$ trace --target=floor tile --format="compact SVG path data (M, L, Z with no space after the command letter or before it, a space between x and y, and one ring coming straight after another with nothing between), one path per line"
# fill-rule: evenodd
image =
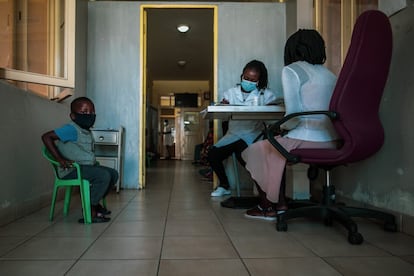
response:
M24 242L26 240L30 238L31 237L26 237L22 236L24 237L0 237L0 257Z
M12 259L52 259L76 259L80 257L83 253L90 245L94 240L90 238L86 238L80 237L77 238L73 237L35 237L27 241L15 249L3 256L3 258Z
M169 219L167 222L165 236L196 236L221 235L225 235L225 233L222 226L217 219L202 219L198 218L193 220L183 219Z
M239 236L231 238L236 249L239 253L242 258L262 258L285 257L299 257L314 256L313 252L305 247L295 240L291 238L287 235L268 237L260 237L260 234L256 235L257 236L252 235L248 237L246 236Z
M0 275L10 275L16 276L20 275L25 276L48 276L65 275L65 272L68 271L71 266L74 262L73 260L35 260L37 261L20 260L0 261Z
M93 260L122 259L159 259L160 256L162 239L161 237L102 237L94 243L82 257L85 260Z
M134 236L156 236L161 237L163 234L165 225L165 221L161 220L157 220L151 219L152 220L132 221L116 221L111 224L106 230L103 236L107 237L108 236L116 236L120 237L125 236L125 237Z
M307 257L303 258L288 258L266 259L243 259L250 272L250 275L255 276L263 276L286 275L295 275L318 276L340 276L341 274L328 264L320 258L314 257Z
M339 232L332 232L328 234L304 234L296 232L289 232L290 235L295 238L305 246L311 250L316 254L322 257L335 256L388 256L389 253L366 241L359 245L353 245L348 242L346 234Z
M162 254L161 259L194 259L217 258L234 258L238 257L236 252L228 238L219 236L209 237L165 237L164 241Z
M357 276L387 276L391 275L400 276L410 276L414 274L414 265L396 257L362 257L358 258L354 257L345 257L341 258L337 257L338 258L326 258L326 261L338 270L342 275Z
M217 259L213 260L161 260L159 272L158 276L192 276L197 275L204 276L247 276L249 275L246 269L242 263L239 259Z
M66 275L69 276L89 276L93 275L106 276L112 276L116 275L121 276L156 276L158 267L158 259L154 260L81 260L74 265Z

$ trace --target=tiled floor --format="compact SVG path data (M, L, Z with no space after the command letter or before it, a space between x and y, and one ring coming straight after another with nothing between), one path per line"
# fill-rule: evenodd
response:
M414 275L414 238L400 233L385 233L378 224L363 221L358 225L366 241L361 245L351 245L347 242L346 233L340 226L326 227L322 224L305 220L290 221L288 232L276 232L274 223L248 219L243 217L244 210L229 209L220 207L220 199L210 199L211 184L200 179L197 168L185 161L157 161L157 166L147 170L147 188L143 190L123 190L118 194L110 194L107 205L113 210L110 223L87 225L77 224L80 213L78 201L73 202L70 216L62 218L60 204L54 222L48 222L48 208L0 228L0 275L115 275L119 276L130 275L210 275L240 276L247 275L354 275Z

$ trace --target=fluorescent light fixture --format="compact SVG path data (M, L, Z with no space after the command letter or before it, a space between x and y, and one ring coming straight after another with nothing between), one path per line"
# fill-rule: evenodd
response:
M181 24L177 26L177 30L182 33L185 33L189 31L190 27L188 25L184 24Z
M181 66L181 67L186 65L186 61L184 60L180 60L176 63L180 66Z

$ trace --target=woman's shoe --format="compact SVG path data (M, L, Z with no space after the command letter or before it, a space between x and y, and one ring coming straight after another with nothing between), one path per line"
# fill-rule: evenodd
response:
M263 208L259 205L257 205L257 206L253 208L246 211L245 216L245 217L249 218L258 219L269 221L275 221L277 217L278 212L272 208L274 207Z
M211 196L214 197L219 197L227 195L231 195L231 191L224 188L220 186L216 188L216 190L211 193Z

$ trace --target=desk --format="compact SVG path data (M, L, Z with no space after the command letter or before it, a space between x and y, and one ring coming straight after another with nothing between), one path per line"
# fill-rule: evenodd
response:
M200 113L204 119L241 120L277 120L283 117L285 112L284 105L251 106L240 106L220 104L218 105L209 106ZM253 207L257 205L259 201L258 197L250 196L238 196L236 197L231 197L221 202L221 206L228 208L248 209Z
M204 119L218 119L227 120L231 119L236 120L273 120L282 118L285 112L285 109L283 105L252 106L242 106L232 105L221 104L209 106L200 112L200 113Z

